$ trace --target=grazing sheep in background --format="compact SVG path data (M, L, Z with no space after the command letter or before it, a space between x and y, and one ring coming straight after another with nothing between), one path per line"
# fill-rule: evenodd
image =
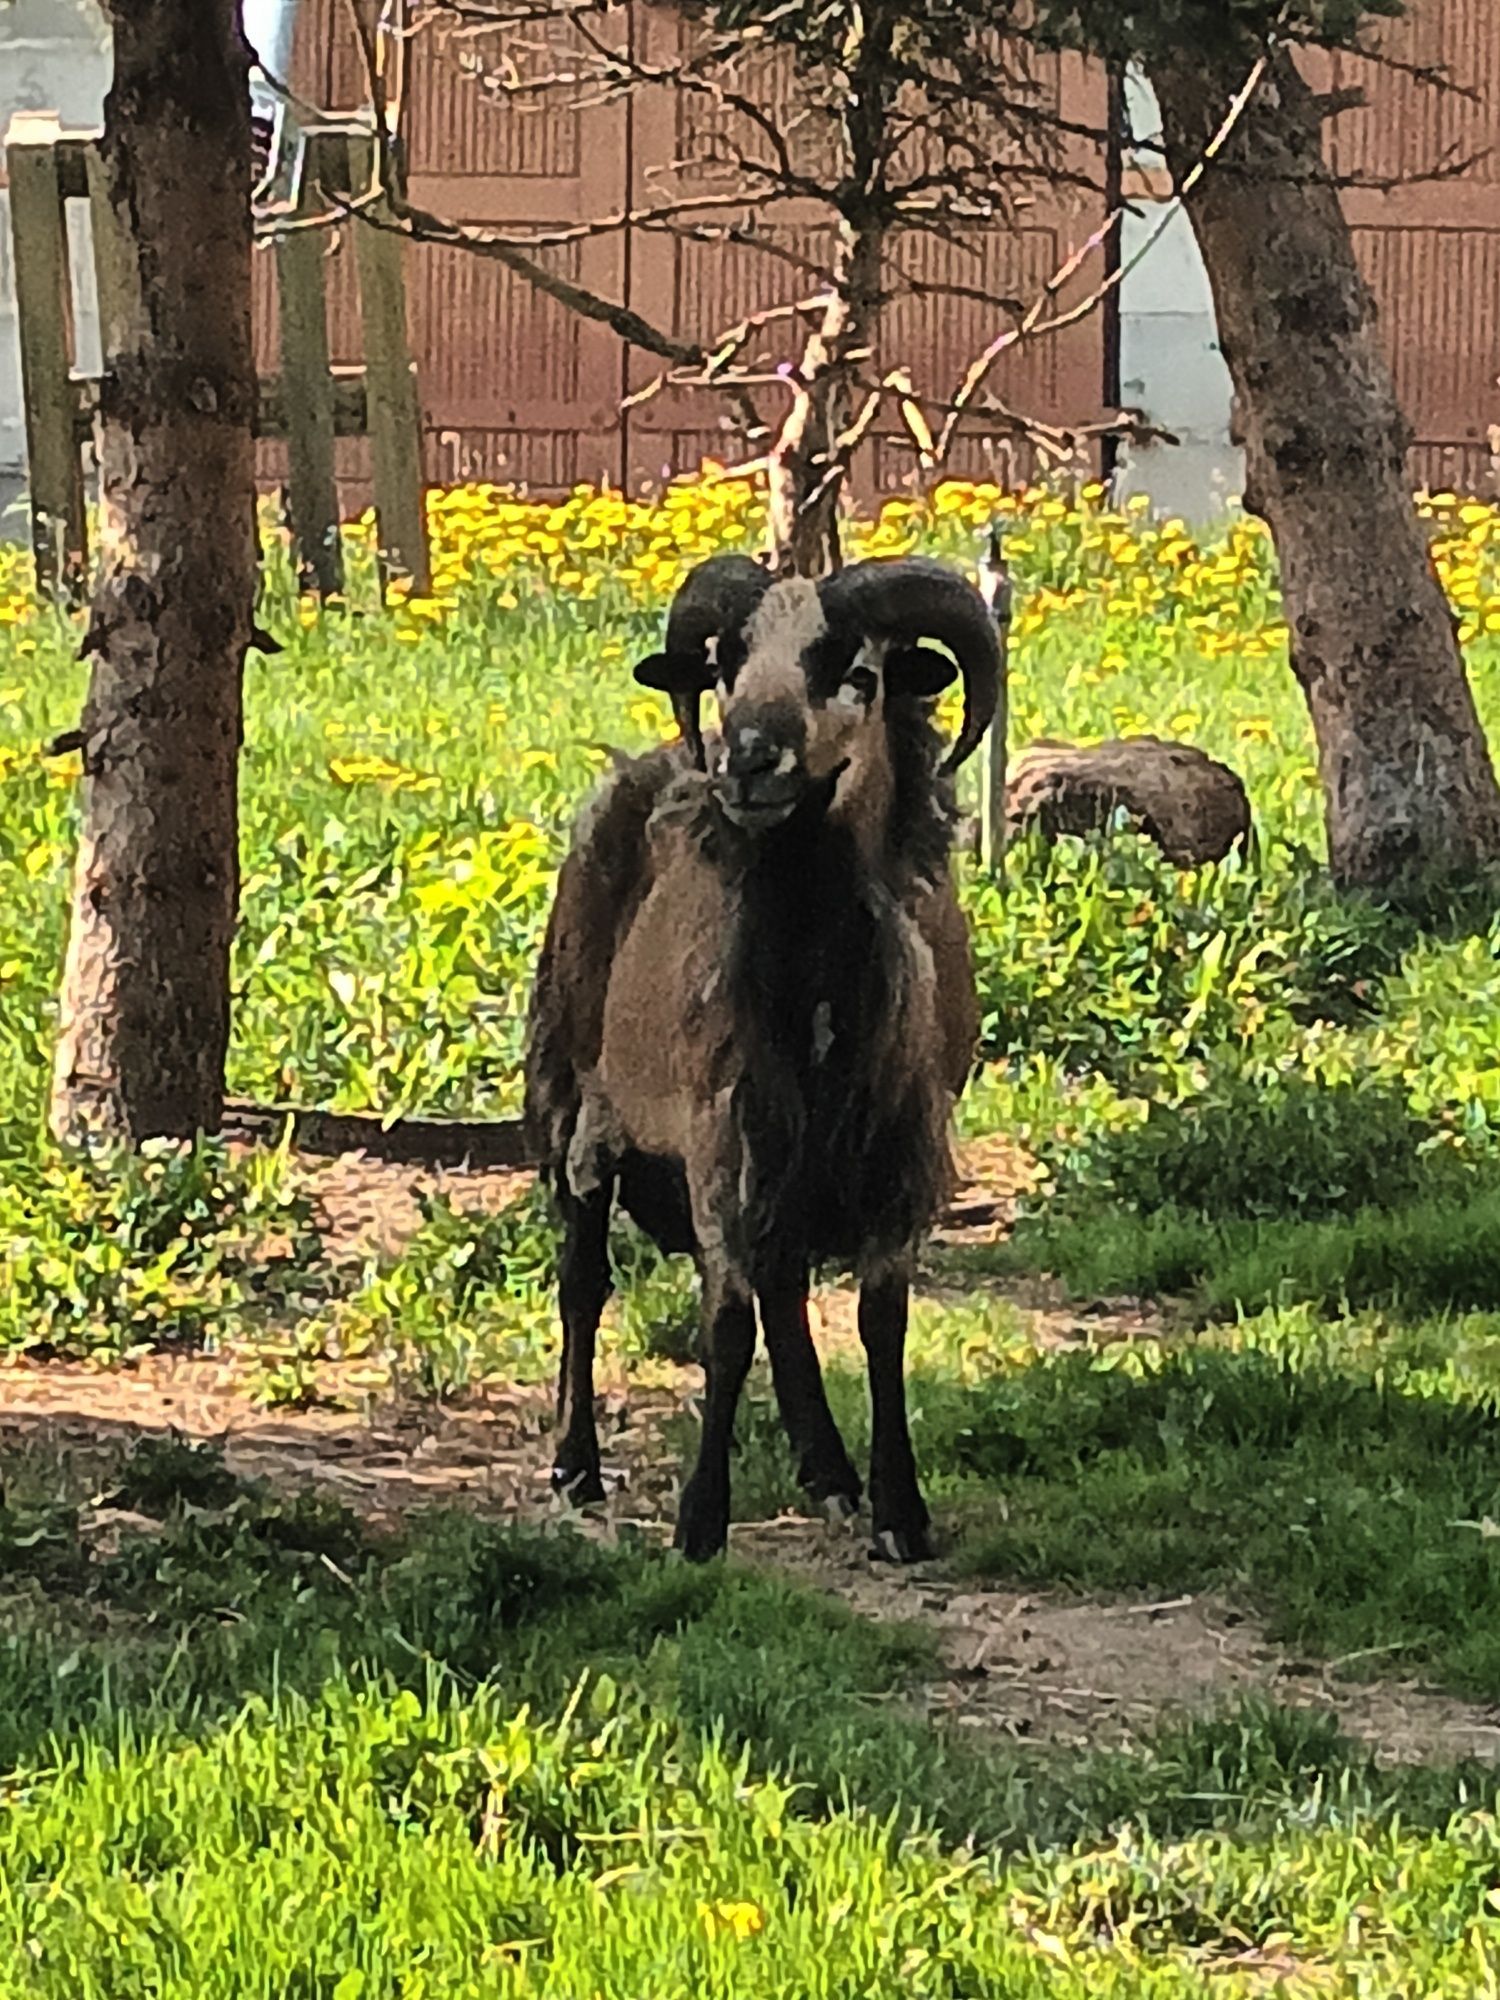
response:
M692 1252L701 1272L706 1393L699 1461L682 1495L676 1543L692 1559L723 1550L729 1520L729 1457L735 1408L753 1356L757 1300L779 1403L809 1493L852 1510L861 1488L828 1406L806 1315L811 1271L825 1262L855 1271L872 1401L870 1492L876 1553L910 1562L931 1553L906 1416L903 1359L912 1258L950 1188L950 1111L972 1064L978 1017L966 933L949 872L953 771L979 744L1003 692L998 633L984 596L956 574L925 558L862 562L822 581L780 580L746 557L710 559L687 577L670 610L664 651L636 668L638 682L670 693L685 741L621 766L580 818L560 877L532 996L526 1108L560 1212L563 1345L555 1483L582 1503L603 1496L592 1400L595 1335L610 1288L607 1236L614 1197L666 1252ZM930 719L932 701L955 675L963 679L964 720L946 763ZM704 747L698 709L705 692L717 691L722 731Z

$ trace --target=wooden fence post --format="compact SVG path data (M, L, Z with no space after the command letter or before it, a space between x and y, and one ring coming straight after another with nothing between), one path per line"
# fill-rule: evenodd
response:
M335 390L330 364L325 278L326 240L320 232L291 230L276 240L282 399L288 451L290 514L301 562L323 597L341 591L344 581L335 468Z
M324 238L312 229L288 229L277 240L281 373L261 383L256 435L288 439L291 512L303 563L324 596L344 587L334 446L337 436L370 436L383 569L404 572L421 593L432 588L422 471L420 402L407 338L402 235L352 219L366 357L362 370L330 367ZM79 601L88 583L82 446L97 408L99 384L73 371L73 320L64 201L75 195L89 200L104 359L128 338L141 310L139 274L106 192L96 132L63 131L55 114L16 114L6 133L35 561L39 591ZM344 127L322 127L308 135L325 190L367 186L373 165L373 137Z
M75 397L71 377L72 317L65 210L59 172L59 121L55 114L21 113L12 118L5 137L29 472L28 481L38 591L77 603L86 588L86 533L83 472L75 434Z
M115 208L104 185L103 159L96 145L88 147L85 166L98 311L102 364L107 371L112 347L129 338L131 328L142 309L139 274L129 243L125 240Z
M351 223L358 271L364 351L368 430L371 442L375 501L381 545L389 564L409 576L417 592L425 594L431 586L421 455L421 414L414 367L408 346L403 262L405 241L398 231L381 225L389 213L377 207L374 220L362 214ZM349 185L356 197L369 187L374 169L374 135L352 134L348 141Z

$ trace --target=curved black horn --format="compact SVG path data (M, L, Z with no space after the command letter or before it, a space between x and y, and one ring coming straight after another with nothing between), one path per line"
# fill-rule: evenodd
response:
M959 666L964 694L963 721L944 767L951 774L972 754L995 717L1002 698L1003 657L997 620L981 591L956 572L929 557L872 558L853 565L821 586L825 604L832 615L847 614L869 633L908 644L931 638L948 648Z
M765 567L747 555L728 554L710 557L687 573L671 603L666 624L665 653L673 677L680 684L672 693L673 714L697 764L702 767L704 759L700 712L702 694L712 686L716 675L709 643L748 621L773 579Z

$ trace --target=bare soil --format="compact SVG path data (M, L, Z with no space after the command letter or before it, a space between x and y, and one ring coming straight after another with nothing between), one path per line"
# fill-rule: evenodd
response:
M1219 1599L1196 1595L1159 1603L1103 1602L974 1587L937 1563L909 1572L870 1563L863 1533L791 1515L734 1529L733 1554L827 1591L867 1618L920 1624L937 1635L943 1666L921 1697L933 1720L1077 1746L1125 1745L1169 1717L1248 1693L1332 1710L1344 1731L1394 1762L1500 1757L1500 1707L1466 1703L1409 1683L1355 1678L1364 1661L1301 1662L1270 1643L1252 1618ZM157 1354L120 1369L19 1361L0 1369L0 1456L44 1460L71 1491L98 1491L120 1451L140 1435L170 1433L219 1443L233 1472L287 1488L318 1486L384 1528L432 1506L473 1508L493 1517L540 1523L561 1513L548 1485L551 1394L544 1386L489 1384L453 1405L391 1397L353 1367L328 1364L321 1382L329 1402L300 1412L268 1409L255 1402L242 1358ZM675 1508L678 1467L663 1432L692 1402L697 1372L666 1370L645 1383L602 1365L603 1445L616 1480L608 1505L579 1520L583 1532L610 1541L623 1528L665 1539ZM494 1207L514 1197L526 1177L514 1173L442 1174L347 1157L313 1171L334 1255L392 1252L418 1224L417 1192L444 1185L466 1205ZM1008 1294L1041 1344L1135 1340L1163 1329L1138 1301L1105 1302L1081 1314L1042 1288ZM1005 1229L1020 1171L1015 1156L991 1142L964 1155L965 1182L942 1234L950 1241L986 1241ZM819 1298L822 1341L835 1349L852 1340L852 1298L835 1290Z

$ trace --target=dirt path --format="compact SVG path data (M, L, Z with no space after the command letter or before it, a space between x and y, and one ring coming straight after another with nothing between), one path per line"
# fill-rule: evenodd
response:
M1168 1716L1246 1694L1331 1709L1345 1731L1391 1760L1440 1761L1469 1756L1500 1759L1500 1708L1469 1704L1394 1681L1356 1682L1340 1671L1359 1662L1318 1665L1290 1658L1234 1607L1206 1596L1153 1604L1105 1603L976 1588L936 1564L908 1573L870 1564L863 1535L791 1516L734 1529L733 1553L836 1595L863 1617L923 1624L938 1635L944 1670L923 1692L929 1713L959 1726L1091 1747L1129 1742ZM173 1433L219 1443L233 1472L288 1489L313 1484L384 1527L431 1506L472 1508L497 1518L539 1523L560 1513L548 1486L550 1391L544 1386L489 1385L455 1406L392 1399L371 1390L357 1370L326 1369L331 1405L293 1413L258 1406L241 1359L155 1355L128 1369L22 1362L0 1369L0 1458L32 1463L73 1492L99 1491L119 1453L140 1435ZM601 1368L604 1451L618 1482L608 1505L580 1523L583 1532L608 1541L624 1529L664 1539L676 1505L677 1463L664 1431L687 1410L697 1374L665 1368L646 1382ZM316 1175L334 1249L347 1256L395 1248L418 1222L417 1189L442 1184L466 1205L494 1206L515 1196L522 1177L507 1173L441 1177L349 1159ZM1014 1162L993 1146L967 1155L967 1181L944 1232L950 1241L985 1241L1006 1226ZM1037 1342L1126 1340L1161 1331L1151 1314L1125 1305L1094 1311L1085 1322L1040 1291L1016 1300ZM852 1299L834 1292L823 1300L825 1345L849 1342Z

